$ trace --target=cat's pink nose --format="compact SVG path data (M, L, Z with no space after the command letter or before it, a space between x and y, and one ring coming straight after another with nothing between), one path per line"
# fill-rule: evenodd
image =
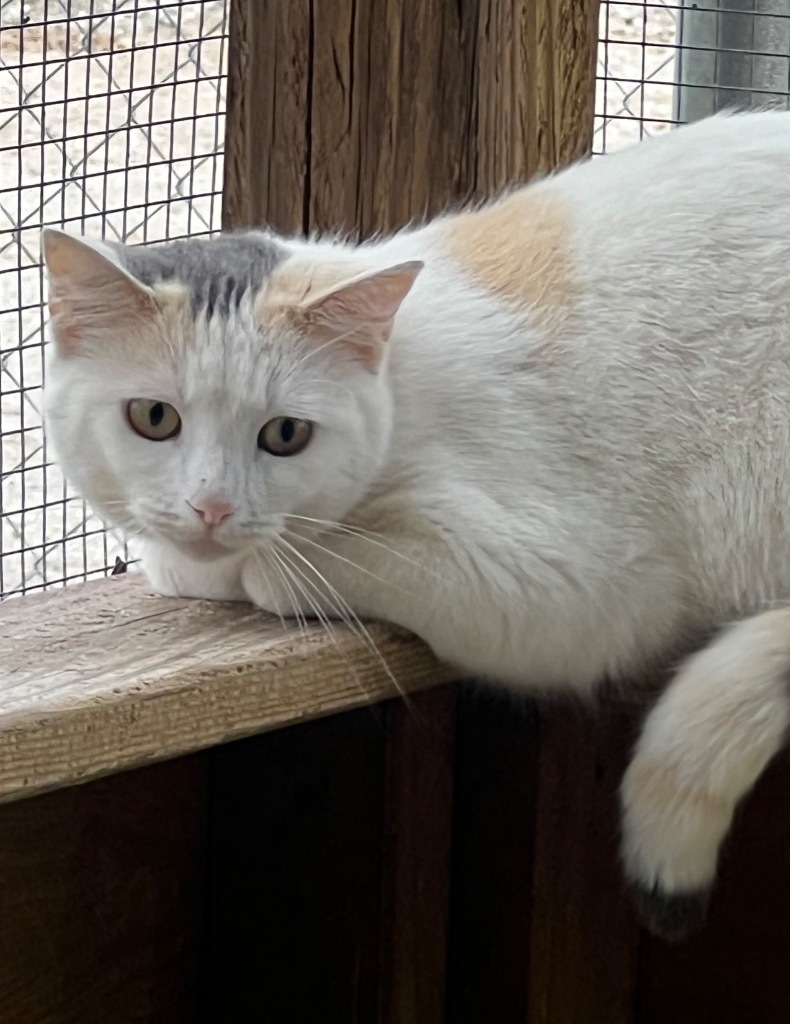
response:
M225 500L208 498L193 504L189 502L190 506L197 515L208 528L216 528L235 514L235 508L231 503Z

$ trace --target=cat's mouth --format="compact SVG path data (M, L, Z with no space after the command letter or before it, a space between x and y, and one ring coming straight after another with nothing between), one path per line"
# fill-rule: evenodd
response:
M232 554L235 548L222 543L212 536L206 535L201 537L189 539L180 538L175 542L185 555L197 561L214 561Z

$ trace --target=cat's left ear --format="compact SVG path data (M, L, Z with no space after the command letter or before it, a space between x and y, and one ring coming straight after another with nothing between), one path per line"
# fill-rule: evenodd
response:
M62 354L70 355L111 341L156 313L157 307L152 291L128 273L115 259L111 249L103 243L89 241L52 228L44 228L41 237L41 246L48 279L48 296L53 338Z
M384 354L384 347L390 336L396 314L424 265L421 261L409 261L378 271L366 273L329 289L317 297L310 296L300 309L309 327L328 339L334 338L353 349L356 358L371 372L377 372Z

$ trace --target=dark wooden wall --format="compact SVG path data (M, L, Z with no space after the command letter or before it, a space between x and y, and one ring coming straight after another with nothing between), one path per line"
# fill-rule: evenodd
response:
M617 860L616 790L637 716L613 707L589 714L569 704L540 708L462 686L318 722L0 808L0 1024L225 1024L236 1021L326 1024L785 1024L790 1018L790 989L783 976L790 953L790 888L784 867L790 836L788 758L778 761L744 809L728 848L708 930L683 947L668 947L640 933L624 891ZM479 196L580 155L589 146L596 32L595 0L233 0L225 213L229 226L268 223L287 231L343 228L362 237L423 216L467 196Z
M786 964L790 955L790 892L785 867L790 838L790 757L779 759L744 807L728 847L707 930L684 946L666 946L639 931L621 881L617 860L616 789L634 717L616 710L587 714L571 707L514 707L499 696L444 688L415 698L412 713L399 703L358 711L228 745L216 750L0 807L0 1024L225 1024L230 1021L383 1024L783 1024L790 1019Z

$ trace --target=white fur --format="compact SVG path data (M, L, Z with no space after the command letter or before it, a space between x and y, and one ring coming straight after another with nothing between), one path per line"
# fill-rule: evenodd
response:
M418 633L447 661L515 688L588 690L606 674L625 679L681 648L689 636L759 612L790 592L790 550L786 519L790 495L790 113L718 117L609 157L573 167L531 187L570 213L568 318L560 335L538 313L487 292L447 248L441 221L356 250L331 242L283 242L303 260L357 262L360 272L418 259L426 264L395 319L388 360L377 376L339 360L332 347L313 352L297 337L260 338L246 306L225 329L212 322L187 346L184 360L114 377L112 360L53 357L47 384L47 427L69 477L103 514L145 537L148 573L175 593L239 596L239 585L259 605L282 612L315 604L331 616L345 611L393 621ZM739 628L680 673L649 722L637 756L677 772L685 785L715 792L724 811L698 823L690 847L669 818L640 807L640 787L624 788L627 864L637 881L675 893L711 883L719 843L736 803L783 740L790 666L790 616L781 613L766 636L761 626ZM241 511L219 534L233 553L227 560L190 563L179 544L199 537L185 502L206 485L232 498ZM164 399L179 406L186 428L174 443L152 444L132 434L117 411L122 398ZM278 413L310 418L318 424L313 444L300 457L273 459L255 449L256 430ZM376 537L310 529L292 514L351 525ZM273 558L287 559L304 579L284 584ZM285 525L301 538L269 555Z

